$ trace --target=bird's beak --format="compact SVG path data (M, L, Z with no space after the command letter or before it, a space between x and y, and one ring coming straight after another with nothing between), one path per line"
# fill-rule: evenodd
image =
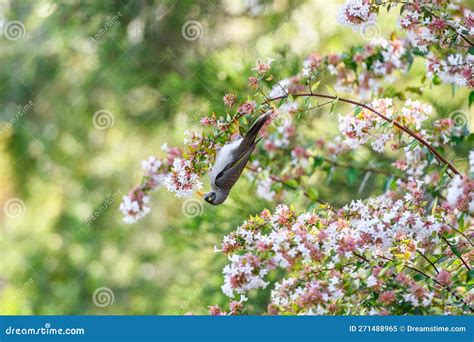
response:
M204 195L204 193L200 191L196 191L196 194L201 197L205 196Z

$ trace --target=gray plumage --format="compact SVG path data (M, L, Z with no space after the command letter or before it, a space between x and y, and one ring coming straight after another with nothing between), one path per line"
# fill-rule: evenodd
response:
M239 178L249 159L256 145L261 139L256 140L258 134L261 129L272 113L266 113L258 118L248 131L244 137L223 146L218 153L213 167L210 174L211 188L212 190L204 195L204 199L209 203L215 205L219 205L225 201L230 191Z

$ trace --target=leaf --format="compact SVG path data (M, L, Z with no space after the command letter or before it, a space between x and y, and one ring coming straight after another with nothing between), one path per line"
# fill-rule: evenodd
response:
M316 168L321 166L323 164L324 160L322 157L315 157L313 162L313 166Z
M318 81L312 84L311 89L312 91L316 90L319 86L321 81Z
M461 254L455 245L451 244L450 243L450 248L453 253L458 257L460 258L461 256Z
M469 106L470 108L473 102L474 104L474 91L471 91L469 95Z
M329 93L330 94L335 97L338 97L336 90L333 87L326 85L326 88Z
M357 180L359 177L358 178L359 173L357 169L350 167L352 168L348 168L346 172L346 178L349 185L353 185Z
M285 181L284 180L284 185L286 185L286 186L291 188L294 189L299 187L299 184L297 180L295 179L290 179Z
M466 272L466 281L470 286L470 284L474 284L474 269L472 269Z
M442 178L446 172L448 167L448 164L445 164L441 170L440 173L440 178Z
M360 114L362 110L362 108L358 106L359 107L356 107L354 112L354 116L356 116Z
M432 215L434 215L436 210L437 206L438 197L435 197L435 198L432 205Z
M416 148L419 144L418 140L415 140L415 139L409 144L409 148L408 151L411 151Z
M315 188L312 187L307 189L307 193L309 197L312 201L317 201L319 197L319 193L318 192Z

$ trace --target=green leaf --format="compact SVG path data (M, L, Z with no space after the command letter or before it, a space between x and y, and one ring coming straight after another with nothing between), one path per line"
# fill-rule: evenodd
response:
M358 170L355 170L357 169L350 167L352 168L347 169L346 174L346 178L349 185L352 185L357 181L359 174Z
M318 191L314 188L313 189L312 187L307 189L307 193L309 197L312 201L317 201L319 197L319 195Z
M291 179L284 182L284 183L286 186L294 189L299 187L299 184L297 180L295 179Z
M473 102L474 104L474 91L471 91L469 95L469 106L470 108Z
M461 254L455 245L451 244L450 246L451 250L456 256L460 258L461 256Z
M474 269L472 269L466 272L467 279L466 281L468 285L473 284L474 284Z
M320 167L323 164L324 160L322 157L315 157L313 162L313 166L316 168Z
M336 90L333 87L326 85L326 88L329 93L330 94L335 97L338 97Z
M362 110L362 108L360 107L356 107L354 112L354 116L356 116L360 114Z
M418 140L414 139L415 140L412 140L408 146L409 146L408 152L409 151L411 151L416 148L419 144Z

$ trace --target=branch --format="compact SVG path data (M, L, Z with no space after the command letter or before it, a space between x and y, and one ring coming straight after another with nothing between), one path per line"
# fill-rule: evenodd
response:
M474 312L474 309L469 304L465 302L463 298L456 294L450 287L446 286L445 286L424 272L411 265L404 264L403 267L406 268L410 269L424 276L428 279L430 279L439 286L447 291L466 306L469 307L470 312ZM370 261L365 257L359 254L355 253L352 253L356 256L366 262L370 264ZM396 262L396 260L380 255L378 255L378 257L388 261L395 262Z
M458 257L458 255L455 255L461 260L465 267L469 270L471 270L470 266L467 263L462 257L461 253ZM443 236L440 237L448 244L448 245L452 250L453 248L453 247L451 243Z
M461 175L459 171L448 161L431 145L424 139L415 132L396 121L386 116L369 106L365 104L352 100L330 95L314 93L302 93L300 94L291 94L291 96L296 97L317 97L330 99L339 101L359 106L368 110L372 112L384 120L392 124L412 137L418 141L428 149L436 158L440 163L446 164L451 171L458 175ZM288 98L289 95L283 95L277 97L268 99L264 103L270 102L283 99Z

